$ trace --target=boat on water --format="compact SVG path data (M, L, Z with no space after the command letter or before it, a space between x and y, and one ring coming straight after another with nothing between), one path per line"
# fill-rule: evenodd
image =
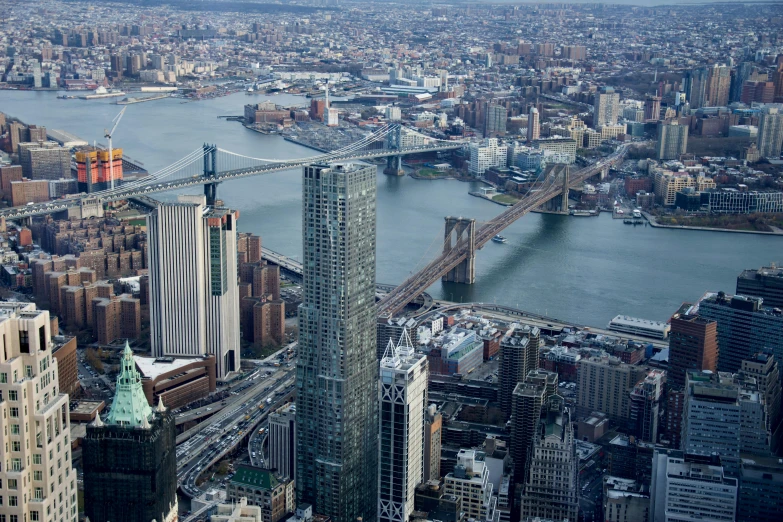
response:
M492 241L499 243L506 243L507 239L503 236L501 235L497 235L492 238Z

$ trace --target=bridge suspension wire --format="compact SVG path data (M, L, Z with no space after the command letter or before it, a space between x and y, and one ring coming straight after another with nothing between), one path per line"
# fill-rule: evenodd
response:
M237 153L223 149L219 149L221 152L245 159L268 163L299 163L303 161L316 161L333 157L337 157L352 153L366 146L383 138L395 129L396 125L387 125L364 137L363 139L339 149L322 154L310 157L284 160L278 159L270 159L253 157Z
M180 171L182 169L202 160L205 153L204 149L199 148L190 153L172 164L165 167L151 175L141 179L124 184L112 190L108 189L101 191L94 192L89 196L95 196L99 197L106 196L112 196L117 194L121 194L125 191L154 183Z

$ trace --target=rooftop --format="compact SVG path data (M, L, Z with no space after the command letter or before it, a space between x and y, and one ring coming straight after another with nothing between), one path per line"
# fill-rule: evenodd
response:
M271 490L278 486L279 482L271 471L263 468L244 465L240 465L231 479L231 483L260 488L266 490Z
M200 357L182 358L159 358L135 356L134 358L138 370L144 378L154 379L166 373L184 368L186 366L202 359Z

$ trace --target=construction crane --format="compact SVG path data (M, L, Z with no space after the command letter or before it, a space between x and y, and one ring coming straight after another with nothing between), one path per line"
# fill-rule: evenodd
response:
M114 188L114 177L113 168L114 160L113 156L112 139L114 133L124 113L128 106L122 108L122 109L118 114L112 121L113 125L111 131L104 129L104 137L108 139L109 156L110 168L110 189L113 190Z

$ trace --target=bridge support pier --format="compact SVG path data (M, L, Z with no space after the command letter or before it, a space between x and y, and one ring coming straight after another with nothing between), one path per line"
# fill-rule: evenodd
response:
M453 282L465 284L473 284L475 281L475 219L449 216L445 218L445 231L444 254L455 249L466 250L466 257L459 264L448 272L442 277L442 281L447 282Z
M569 166L564 164L555 164L548 168L556 169L553 175L556 177L554 183L559 183L562 188L562 193L560 197L556 197L550 200L540 207L540 210L550 213L568 214L569 180Z
M402 156L388 156L387 159L387 165L384 170L384 174L388 175L403 176L405 171L402 168Z
M216 182L204 184L204 194L206 198L206 202L207 206L215 206L217 199L217 189L218 183Z

